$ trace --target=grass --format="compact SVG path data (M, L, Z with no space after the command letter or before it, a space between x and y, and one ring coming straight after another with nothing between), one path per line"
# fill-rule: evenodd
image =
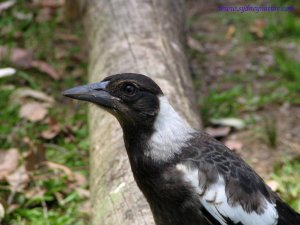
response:
M60 94L62 90L80 83L85 83L85 77L72 76L73 72L79 68L86 73L86 62L74 59L74 55L80 53L80 47L60 40L56 37L61 33L78 35L82 39L82 27L78 24L73 24L72 28L59 20L59 10L47 21L38 21L37 16L40 9L36 7L29 7L27 0L18 0L15 6L1 13L0 26L0 46L25 48L32 50L36 59L43 60L50 64L60 71L64 78L59 81L54 81L46 75L36 70L19 69L14 76L0 79L0 149L18 148L22 155L33 148L44 148L47 160L67 167L76 172L88 177L88 137L86 109L84 105L75 105L63 99ZM205 124L209 124L210 119L235 116L239 117L244 113L252 112L272 104L279 105L286 102L300 104L299 89L299 75L300 65L298 61L288 54L287 50L279 48L274 51L276 65L265 69L268 74L268 79L264 80L259 88L254 85L255 81L261 79L254 73L238 74L228 74L217 82L201 100L201 111ZM89 224L86 214L81 212L80 208L87 199L72 188L73 181L63 172L52 169L41 168L32 172L34 178L29 184L28 190L43 190L39 194L30 196L28 192L16 192L10 203L15 206L7 214L3 224L50 225L80 225ZM235 36L244 44L258 43L270 46L274 43L285 40L299 42L299 18L292 14L279 13L274 18L269 14L256 14L250 13L238 14L218 13L215 20L221 20L223 25L233 24L237 27ZM18 87L27 87L47 93L55 99L55 104L49 111L49 116L63 126L63 131L56 137L50 140L45 140L40 137L41 132L49 127L45 122L32 123L20 118L19 113L20 105L12 104L11 95ZM299 209L300 200L299 189L300 165L299 160L286 162L282 169L276 166L273 177L279 184L279 190L283 197L294 207ZM269 20L264 30L265 37L261 39L255 38L249 31L249 27L256 18ZM277 142L277 135L274 127L270 126L266 131L270 146L275 146ZM8 184L0 182L0 198L7 202L12 192L4 188ZM15 18L14 12L32 15L32 19L20 20ZM62 59L55 57L62 47L66 54ZM193 53L193 57L198 58L200 65L205 56ZM206 37L202 35L194 38L204 42ZM0 67L13 66L8 62L4 62ZM83 184L80 188L87 189L89 184ZM215 35L215 41L224 37ZM31 140L31 145L27 144L26 139ZM232 86L224 87L227 82ZM199 83L199 79L194 82Z
M263 45L270 49L274 48L273 54L275 62L275 65L264 68L264 65L259 65L266 75L263 79L256 74L250 71L240 74L227 73L217 81L217 85L213 85L206 95L200 101L201 114L206 125L210 118L236 116L242 113L256 110L271 104L275 104L279 105L288 102L292 104L299 104L300 100L300 62L290 56L289 50L282 46L278 46L278 42L284 43L284 41L294 43L298 43L300 39L300 18L290 12L266 13L224 13L220 12L217 14L212 14L211 19L215 21L220 21L225 27L230 24L236 27L236 32L234 37L240 44L233 46L231 50L227 55L223 56L225 62L233 61L232 56L239 54L237 50L241 48L239 45L249 46L248 48L258 45ZM251 34L250 28L256 20L265 20L266 26L261 28L264 34L263 38L258 38ZM220 42L224 41L224 36L216 34L212 36L207 35L205 40L209 39L213 42ZM276 6L289 5L293 5L295 1L287 1L275 0L271 3ZM206 57L194 51L191 51L192 57L198 58L200 63ZM260 80L261 84L257 88L256 80ZM195 80L196 83L200 86L198 80ZM230 84L229 88L225 84Z
M218 28L211 33L207 31L199 40L203 46L208 43L214 46L224 46L232 45L231 49L224 55L213 58L195 50L191 50L191 56L201 65L205 61L211 62L222 61L224 66L224 72L222 75L214 76L215 80L211 82L212 78L208 78L208 83L199 83L199 78L204 79L206 70L202 71L194 71L194 82L199 87L205 87L206 91L200 95L199 106L204 125L209 127L211 119L219 118L234 117L253 118L248 122L256 126L249 126L249 129L258 129L253 133L259 132L264 144L275 151L280 142L281 137L277 125L285 122L269 119L269 115L262 120L266 122L257 123L256 116L263 112L272 109L276 111L283 105L288 105L291 107L297 107L300 102L300 72L299 49L295 48L287 47L287 43L299 46L300 36L300 17L293 13L288 12L268 13L226 13L218 12L205 17ZM298 211L300 211L300 173L300 162L297 158L296 160L288 160L279 166L275 166L272 178L279 183L279 187L278 191L282 198ZM231 66L230 62L234 62L239 57L249 58L247 61L252 63L260 69L264 73L260 74L256 71L247 70L240 72L227 72L227 66ZM260 62L262 54L256 54L256 62L252 62L251 55L238 55L246 49L251 52L252 48L256 48L263 45L269 52L269 49L274 61L273 65L266 65ZM264 35L262 37L258 37L250 31L256 20L264 21L265 25L260 28ZM272 4L277 6L284 5L291 5L299 8L299 3L292 1L273 0ZM225 39L226 32L229 25L235 26L235 33L231 39ZM194 17L194 21L199 22ZM222 45L223 42L228 45ZM194 38L197 39L196 33ZM219 51L217 47L215 51Z
M0 99L0 149L17 148L22 155L35 148L43 148L46 153L46 159L69 168L75 173L88 177L88 143L87 118L86 107L75 105L63 98L60 93L65 89L80 83L85 83L87 77L72 77L73 70L80 68L86 75L87 65L85 61L78 62L73 56L81 51L79 47L74 48L69 42L56 39L59 33L76 34L81 39L82 29L79 24L71 26L59 21L59 10L47 21L36 21L40 9L36 7L29 7L28 1L18 0L15 6L2 12L0 23L0 45L4 46L30 49L34 54L35 59L43 60L57 69L63 76L63 80L56 82L45 74L33 69L26 69L19 68L14 76L0 79L0 88L1 92ZM8 211L2 224L50 225L83 225L89 223L87 215L80 210L80 206L88 199L71 187L74 183L66 174L56 169L43 167L30 172L34 178L23 191L18 191L14 194L6 188L8 183L0 182L0 198ZM54 119L61 125L62 129L58 136L50 140L45 140L40 136L42 131L48 129L48 125L43 121L32 123L19 117L20 105L12 103L11 97L13 92L20 87L26 87L42 91L55 99L55 104L49 110L48 117ZM32 19L26 20L15 19L14 12L32 15ZM67 53L64 58L56 58L55 54L62 47ZM4 62L0 67L15 67L8 62ZM83 189L88 189L88 183L77 186ZM29 195L32 190L41 191L36 195ZM22 158L21 165L26 161Z
M272 175L272 179L274 179L278 184L278 190L282 198L286 200L293 208L299 211L300 211L300 185L298 185L300 182L300 162L299 158L295 158L293 159L285 160L283 164L280 164L276 166Z

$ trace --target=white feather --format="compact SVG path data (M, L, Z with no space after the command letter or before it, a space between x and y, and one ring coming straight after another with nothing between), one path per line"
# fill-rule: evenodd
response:
M150 147L150 151L145 154L151 158L156 161L165 161L173 157L175 154L180 152L185 145L187 140L191 138L191 133L195 131L187 125L185 121L181 118L169 103L166 97L162 96L159 98L160 104L160 109L155 121L154 126L154 130L155 130L148 143Z
M240 222L245 225L276 225L278 218L278 213L276 209L274 204L265 199L265 208L263 213L259 214L254 211L249 213L244 210L240 204L235 206L229 205L227 197L225 191L225 182L222 176L219 175L219 178L217 182L207 187L206 191L202 188L206 185L201 184L201 179L199 182L199 173L198 169L188 167L182 164L179 164L175 167L184 174L184 180L190 183L194 187L196 192L199 193L199 200L206 210L216 219L223 225L228 225L222 216L222 215L226 217L231 219L235 223Z

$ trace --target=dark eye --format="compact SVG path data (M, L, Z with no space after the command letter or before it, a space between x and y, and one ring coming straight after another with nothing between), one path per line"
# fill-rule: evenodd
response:
M124 92L128 94L132 94L135 93L136 89L135 86L128 84L124 86Z

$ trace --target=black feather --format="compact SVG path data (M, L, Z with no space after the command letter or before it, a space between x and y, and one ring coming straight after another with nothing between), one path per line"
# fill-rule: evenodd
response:
M299 214L296 212L289 206L285 203L279 199L277 199L276 204L276 208L278 212L279 216L277 225L300 225L300 214Z

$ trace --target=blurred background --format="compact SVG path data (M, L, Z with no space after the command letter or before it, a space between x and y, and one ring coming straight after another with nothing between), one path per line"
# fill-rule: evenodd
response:
M78 225L89 224L89 214L90 210L88 177L89 169L89 149L86 105L66 99L61 96L61 91L74 86L87 83L88 49L82 24L80 20L69 22L65 19L64 0L0 0L0 217L5 207L5 217L1 224L56 225ZM295 209L300 212L300 4L295 1L248 1L249 5L293 6L293 11L271 12L225 12L218 9L223 6L245 5L245 1L206 1L186 0L186 51L198 100L198 105L205 130L242 156L267 182L275 190Z

